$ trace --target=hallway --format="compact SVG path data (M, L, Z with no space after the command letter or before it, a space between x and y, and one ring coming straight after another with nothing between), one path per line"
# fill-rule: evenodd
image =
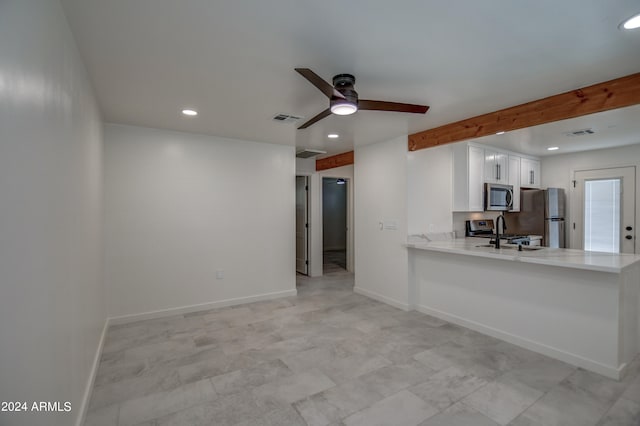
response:
M345 272L347 269L347 259L346 250L327 250L323 252L323 274L330 274L338 272Z

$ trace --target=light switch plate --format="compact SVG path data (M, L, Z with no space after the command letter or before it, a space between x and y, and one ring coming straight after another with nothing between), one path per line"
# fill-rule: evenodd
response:
M398 229L396 221L392 221L388 220L389 221L384 221L384 229L389 230L396 230Z

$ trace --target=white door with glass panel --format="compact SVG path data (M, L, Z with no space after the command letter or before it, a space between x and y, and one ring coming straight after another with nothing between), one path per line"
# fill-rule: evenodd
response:
M625 167L579 171L575 172L573 193L575 201L573 205L572 247L592 251L615 253L635 253L635 166Z
M296 176L296 271L304 274L308 274L308 176Z

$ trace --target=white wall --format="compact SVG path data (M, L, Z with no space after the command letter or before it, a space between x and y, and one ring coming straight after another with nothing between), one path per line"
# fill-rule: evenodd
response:
M0 401L69 401L73 407L71 413L16 413L0 412L0 425L70 425L77 421L90 379L106 317L101 276L102 172L102 130L99 112L85 71L58 0L2 0L0 5L0 330Z
M573 176L575 171L584 170L625 166L636 166L636 229L640 224L640 211L638 207L640 199L640 144L622 147L543 157L541 163L541 180L542 187L555 187L564 188L566 195L567 219L571 218L572 203L571 194ZM567 242L571 243L570 230L567 235ZM570 228L570 222L568 222L566 228ZM636 242L636 253L639 246ZM640 237L640 232L635 234Z
M408 153L408 188L407 192L408 220L408 235L438 232L449 232L453 230L452 217L452 149L450 144Z
M316 173L316 158L296 158L296 174L301 175L306 175Z
M407 236L407 136L390 141L356 148L355 153L355 179L357 186L355 193L355 290L359 292L405 309L409 308L408 275L408 250L402 245L406 243ZM380 222L395 223L398 230L380 230Z
M252 300L257 297L274 297L295 294L295 160L293 147L228 139L121 125L105 125L105 280L109 290L108 309L110 316L116 317L183 308L189 310L204 308L203 304L214 306ZM224 279L215 279L218 270L224 271Z

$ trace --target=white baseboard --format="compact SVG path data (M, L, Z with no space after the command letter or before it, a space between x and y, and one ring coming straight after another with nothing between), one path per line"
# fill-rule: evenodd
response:
M546 345L517 336L458 316L445 313L439 310L420 305L416 305L414 309L425 314L465 327L516 345L568 363L597 373L613 379L618 380L624 375L627 366L624 364L619 367L611 366L571 353Z
M409 305L396 300L362 288L360 287L354 287L354 292L368 297L390 305L405 311L409 311Z
M192 305L134 314L113 317L109 318L109 325L117 325L144 320L161 318L164 317L202 311L218 308L243 304L297 295L297 290L294 289L285 291L245 297L229 299L201 304Z
M97 349L95 353L94 358L81 403L75 423L76 426L83 426L88 409L99 365L106 336L110 323L109 317L105 321Z

